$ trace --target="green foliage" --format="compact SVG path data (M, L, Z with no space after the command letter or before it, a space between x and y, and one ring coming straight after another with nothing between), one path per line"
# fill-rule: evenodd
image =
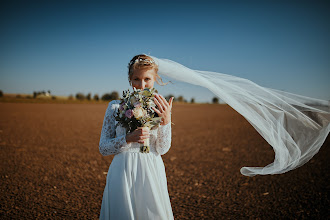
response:
M184 102L185 101L183 96L179 96L177 99L178 102Z
M120 98L120 96L118 92L116 91L114 91L110 94L112 99L115 100L119 100Z
M82 93L77 93L76 95L76 99L79 100L84 100L85 99L85 95Z
M108 101L112 100L111 97L110 93L106 93L102 95L101 99L104 101Z
M120 97L117 91L114 91L110 93L105 93L102 97L101 99L104 101L117 100L119 100Z
M4 91L0 90L0 97L3 97L3 92Z
M88 93L86 97L86 99L90 101L91 99L91 93Z
M213 105L214 104L218 104L219 102L219 98L218 97L214 97L212 100Z
M99 101L99 97L98 94L95 94L93 98L95 101Z

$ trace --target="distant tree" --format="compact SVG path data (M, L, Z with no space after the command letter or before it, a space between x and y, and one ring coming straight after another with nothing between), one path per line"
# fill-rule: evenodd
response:
M113 100L117 100L120 99L119 93L117 91L113 91L110 95L111 95L111 99Z
M82 93L77 93L76 95L76 99L79 100L84 100L85 99L85 95Z
M119 96L118 92L114 91L110 93L105 93L102 97L101 99L104 101L117 100L121 97Z
M55 100L56 100L56 96L52 96L52 99Z
M69 100L73 100L73 98L74 98L72 94L71 93L68 97Z
M48 90L48 93L51 94L51 92L52 91Z
M0 97L3 97L3 92L4 91L0 90Z
M212 99L212 103L214 104L218 104L219 102L219 98L215 97Z
M33 91L33 98L36 98L37 96L37 92L35 91Z
M93 98L95 101L99 101L99 97L98 94L95 94Z
M101 98L103 101L107 101L111 100L111 97L110 93L107 93L103 94Z
M184 102L184 97L183 96L179 96L177 99L178 102Z
M86 97L86 99L90 101L91 99L91 93L88 93Z
M195 99L193 98L192 97L190 103L195 103Z

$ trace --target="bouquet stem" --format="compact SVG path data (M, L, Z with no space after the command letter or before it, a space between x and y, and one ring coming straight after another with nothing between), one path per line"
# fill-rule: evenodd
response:
M143 144L140 144L140 152L143 153L149 153L150 151L150 139L148 138L149 139L145 139Z

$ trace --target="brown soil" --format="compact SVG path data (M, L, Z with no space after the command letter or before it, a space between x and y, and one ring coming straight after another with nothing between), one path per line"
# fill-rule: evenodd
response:
M245 119L227 105L193 105L173 104L172 146L169 152L163 156L173 212L176 219L301 219L325 219L329 214L329 136L317 155L305 165L297 169L281 175L275 175L248 177L241 175L239 171L242 166L264 166L272 162L274 155L273 150ZM113 156L104 157L99 153L98 145L106 104L46 104L0 103L0 138L1 182L0 191L1 195L0 218L5 219L74 219L98 219L107 171Z

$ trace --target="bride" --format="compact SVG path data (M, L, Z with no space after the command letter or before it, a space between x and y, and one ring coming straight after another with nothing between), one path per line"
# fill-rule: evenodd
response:
M115 155L109 168L104 191L100 214L100 219L174 219L167 187L167 182L164 165L161 156L167 152L171 145L171 113L173 98L172 96L168 103L162 95L155 94L155 103L159 109L153 108L161 118L162 116L162 121L158 128L148 130L148 128L138 128L132 132L127 134L125 129L120 126L116 126L117 122L114 116L119 107L120 100L113 100L109 104L105 114L99 145L100 153L104 156L111 155ZM133 57L128 66L128 78L131 85L137 89L153 88L155 81L159 84L164 85L158 73L158 66L150 56L142 54ZM150 138L150 153L140 153L140 145L146 138Z
M330 131L330 107L328 101L303 96L260 86L249 80L221 73L191 69L174 61L143 54L134 57L129 64L129 80L132 86L138 89L149 88L153 87L154 82L162 81L158 74L180 81L204 87L208 89L224 101L245 118L273 148L275 153L274 162L264 167L241 167L241 173L247 176L281 174L297 168L305 164L319 151ZM164 154L169 150L171 142L171 112L173 97L167 102L160 94L156 98L157 109L153 109L164 119L157 129L146 130L139 128L125 136L126 132L121 126L115 127L116 123L114 115L120 105L118 100L110 102L105 115L100 142L100 152L104 155L116 154L108 171L107 181L103 196L100 219L174 219L169 198L164 165L160 155ZM139 143L150 136L151 154L139 154Z

